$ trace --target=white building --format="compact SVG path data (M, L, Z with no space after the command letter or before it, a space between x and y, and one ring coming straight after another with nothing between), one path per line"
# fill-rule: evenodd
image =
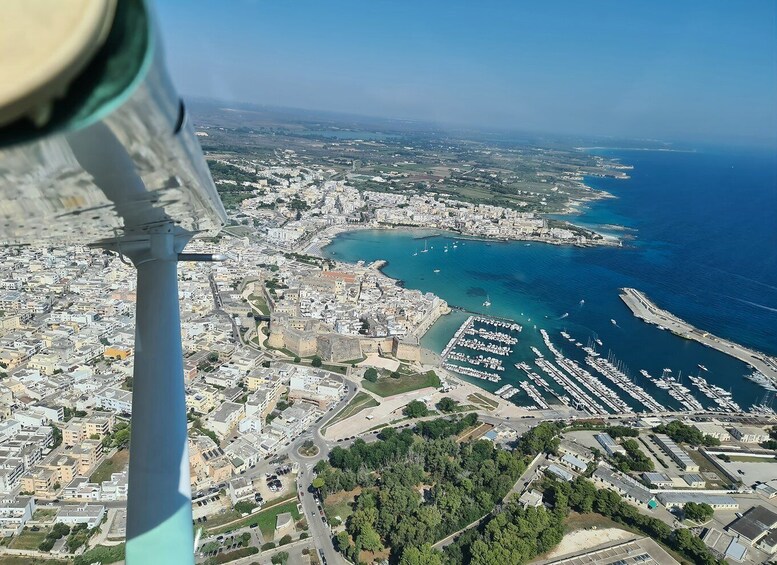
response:
M30 497L19 497L12 500L8 500L0 502L0 534L4 537L20 534L25 524L32 516L36 507L34 498Z
M734 437L740 441L746 443L759 443L767 441L769 438L769 434L762 427L738 425L731 428L731 431Z
M95 394L94 398L96 407L121 413L131 414L132 406L132 393L115 387L108 387Z
M94 505L86 504L74 506L65 506L61 507L56 517L56 522L72 526L79 524L86 524L90 530L100 524L105 514L105 507L101 505Z

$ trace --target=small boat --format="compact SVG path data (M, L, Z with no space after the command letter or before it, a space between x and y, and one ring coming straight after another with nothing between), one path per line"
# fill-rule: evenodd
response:
M417 256L418 254L417 250L416 252L413 253L413 256Z
M579 304L581 307L585 304L585 300L583 299L581 299L579 303Z
M436 269L432 272L437 273L441 272L440 271L440 269Z
M616 320L612 319L610 320L612 324L616 326L618 325Z
M427 253L428 251L427 244L426 240L424 243L425 243L424 249L421 252L423 253Z
M702 370L706 372L708 370L705 365L699 364L698 363L698 367Z
M487 297L485 301L484 301L482 305L486 307L490 307L491 305L490 297L487 294Z

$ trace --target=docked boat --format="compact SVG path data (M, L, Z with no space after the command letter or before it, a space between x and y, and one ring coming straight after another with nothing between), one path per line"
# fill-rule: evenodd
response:
M776 388L775 383L768 378L762 373L758 371L754 371L754 372L750 374L745 376L745 378L755 383L769 391L777 391L777 386Z

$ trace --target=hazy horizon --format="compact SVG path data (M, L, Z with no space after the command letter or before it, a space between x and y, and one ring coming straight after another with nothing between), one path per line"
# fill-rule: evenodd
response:
M593 5L558 0L529 8L494 1L475 7L458 1L411 6L380 1L366 5L348 0L333 6L308 1L282 4L246 0L230 3L228 9L214 2L170 0L157 5L166 54L176 87L186 95L235 103L428 123L443 127L528 132L540 134L771 146L777 144L777 3L759 0L737 7L725 2L658 2L645 7L604 2Z

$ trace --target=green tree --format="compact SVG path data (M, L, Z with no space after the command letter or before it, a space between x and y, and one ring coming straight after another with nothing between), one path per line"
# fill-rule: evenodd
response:
M289 552L282 551L277 553L271 557L271 562L275 565L284 565L288 562L289 556Z
M234 510L242 514L246 513L250 513L257 505L249 501L240 501L234 505Z
M458 405L457 401L449 397L442 397L436 405L437 408L442 412L448 413L456 411Z
M403 410L403 414L411 418L415 418L424 417L428 415L429 411L424 402L417 400L413 400L405 406Z
M379 534L374 530L372 526L365 526L360 532L357 538L357 544L361 546L365 551L377 552L383 549Z
M339 552L344 553L350 544L350 540L347 532L341 531L335 536L334 543L335 547Z
M714 510L708 503L702 503L698 504L693 502L687 502L683 508L683 514L686 518L699 523L707 522L706 521L713 517Z
M39 544L38 548L40 551L47 552L51 550L56 540L52 538L47 537Z
M434 549L427 543L419 547L413 546L407 547L403 552L398 565L443 565L443 558L442 553Z
M53 439L53 448L58 447L62 442L62 433L60 429L56 426L51 424Z
M311 361L311 365L314 367L318 368L322 366L322 361L320 357L318 356L314 356Z
M378 373L376 369L372 367L370 367L365 370L364 377L367 381L374 383L377 382L378 378Z
M126 447L130 441L131 431L129 427L116 431L113 435L113 445L119 448Z

